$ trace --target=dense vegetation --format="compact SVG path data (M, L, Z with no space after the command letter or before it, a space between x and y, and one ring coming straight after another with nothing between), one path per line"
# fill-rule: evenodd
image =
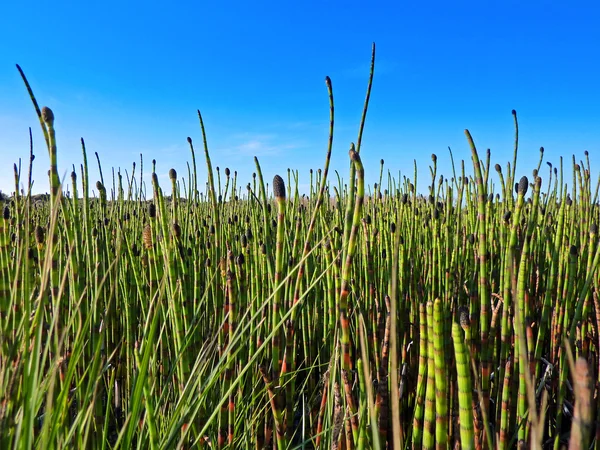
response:
M160 186L152 164L152 183L147 193L143 178L143 159L129 171L113 170L111 181L101 175L92 196L85 145L82 140L84 164L71 174L71 193L64 193L59 181L53 111L39 107L23 74L44 134L51 160L48 201L31 201L32 149L27 180L20 165L15 165L15 194L5 200L0 227L0 448L346 448L486 448L543 447L600 448L599 300L598 185L592 186L589 160L573 162L570 189L563 178L563 163L544 172L549 176L542 182L543 148L531 178L516 178L517 126L513 163L491 166L490 151L481 161L468 131L473 173L462 165L448 177L438 176L436 155L432 155L429 195L418 195L417 179L386 177L382 159L379 184L366 188L360 151L374 64L358 139L350 148L348 184L331 182L328 173L334 125L333 93L329 78L330 140L323 170L312 172L309 194L298 193L298 172L287 170L287 181L277 175L270 186L264 182L258 160L252 182L240 187L236 173L212 167L205 137L203 144L209 177L205 187L197 178L194 144L188 137L192 159L186 178L170 170L170 186Z

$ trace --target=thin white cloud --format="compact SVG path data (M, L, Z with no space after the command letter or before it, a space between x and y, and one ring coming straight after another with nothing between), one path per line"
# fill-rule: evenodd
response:
M234 151L240 154L248 156L270 156L279 155L282 149L280 146L271 144L267 142L255 139L243 143L233 148Z
M283 155L288 152L301 148L303 144L290 138L285 138L272 134L258 134L244 133L232 136L234 141L239 141L221 147L221 151L230 156L259 157Z

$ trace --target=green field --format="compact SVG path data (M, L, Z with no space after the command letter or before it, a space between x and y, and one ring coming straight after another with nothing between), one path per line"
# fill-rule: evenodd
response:
M464 133L472 151L448 173L438 174L436 155L432 155L430 180L400 179L393 178L382 159L377 185L367 186L360 151L371 81L357 138L348 155L347 184L328 173L334 129L334 99L329 77L330 138L322 169L311 171L308 193L299 193L298 172L281 167L281 176L264 181L258 159L252 180L239 180L233 169L212 167L206 138L200 145L189 138L190 160L186 174L169 171L170 184L160 186L154 164L141 159L128 171L102 171L99 154L90 161L82 140L83 165L72 172L70 192L63 191L58 174L72 163L60 160L60 138L54 132L54 111L40 107L23 75L38 115L50 158L48 198L31 196L33 153L26 165L14 164L15 194L0 201L0 449L73 448L385 449L424 448L600 448L600 337L598 180L591 180L589 156L555 167L545 162L542 148L538 166L527 168L528 177L517 176L518 126L516 112L514 159L501 167L489 152L478 152L468 131ZM90 180L88 165L98 165L101 180ZM208 180L197 178L197 164L207 164ZM141 181L151 171L151 186Z

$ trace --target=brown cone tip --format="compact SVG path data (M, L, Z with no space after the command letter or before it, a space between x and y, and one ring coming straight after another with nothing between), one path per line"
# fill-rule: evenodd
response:
M42 109L42 117L45 123L49 124L47 125L52 125L54 121L54 115L52 111L49 107L44 106Z
M460 324L463 329L468 328L470 325L469 309L465 306L461 306L458 311L459 315L459 320Z
M529 185L528 178L525 176L523 176L520 180L518 184L518 193L522 195L525 195L527 192Z
M273 180L273 188L274 196L279 199L285 199L286 195L285 186L284 180L279 175L275 175L274 179Z
M177 178L177 173L175 169L171 168L169 171L169 176L170 180L176 180Z
M44 230L41 226L37 225L35 229L35 238L37 243L39 244L43 243L44 239Z

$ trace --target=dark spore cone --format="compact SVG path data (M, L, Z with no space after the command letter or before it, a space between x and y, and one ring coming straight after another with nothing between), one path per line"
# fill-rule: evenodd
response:
M527 177L525 176L523 176L520 180L518 184L518 193L522 195L526 195L529 186L529 182Z
M148 214L150 218L155 218L156 216L156 207L154 203L150 203L148 206Z
M35 239L37 244L40 245L44 243L45 235L44 229L39 225L37 225L35 229Z
M5 206L3 210L3 219L5 220L9 220L10 218L10 208L7 206Z
M281 176L277 175L273 178L273 190L275 198L280 199L285 199L286 195L285 185L284 181Z
M352 161L357 162L361 162L361 159L359 154L356 150L352 149L349 152L350 158Z
M45 123L49 125L53 125L54 121L54 115L52 110L48 107L44 106L42 109L42 117Z
M177 179L177 173L175 169L171 168L169 171L169 178L172 182L173 181Z
M180 225L176 222L174 222L172 226L174 235L177 239L181 238L181 229Z
M470 320L469 311L467 307L465 306L460 306L458 310L459 322L462 328L466 330L470 327Z

